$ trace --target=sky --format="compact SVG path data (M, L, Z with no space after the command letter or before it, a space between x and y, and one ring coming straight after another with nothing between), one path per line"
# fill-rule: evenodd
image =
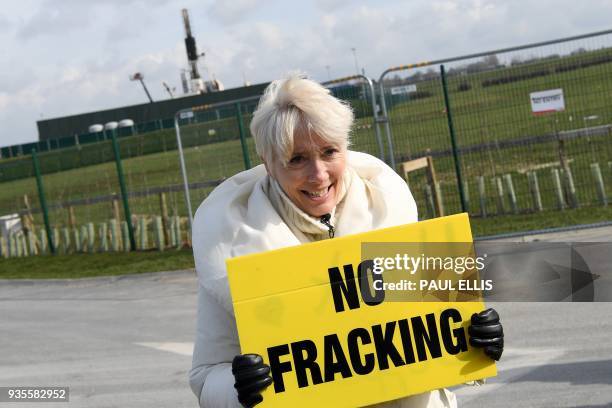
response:
M228 88L242 86L245 80L253 84L280 78L289 71L300 70L320 81L354 74L358 65L369 77L376 78L388 67L577 35L611 28L612 0L420 0L342 1L338 0L37 0L0 0L0 146L38 141L36 120L46 119L148 102L140 83L128 80L131 74L140 71L154 100L168 99L162 80L181 93L180 70L187 68L181 8L189 9L192 30L199 51L206 53L199 68L206 80L213 75Z

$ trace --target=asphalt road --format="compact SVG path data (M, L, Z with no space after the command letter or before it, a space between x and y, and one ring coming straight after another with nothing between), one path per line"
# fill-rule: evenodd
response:
M125 277L46 281L0 281L0 386L70 386L70 402L47 405L36 403L0 403L0 406L29 407L196 407L197 403L188 385L187 373L190 368L194 334L197 282L193 271L135 275ZM455 390L461 407L612 407L612 303L501 303L493 305L500 312L506 335L506 351L498 367L499 375L480 387L461 386ZM611 228L537 237L541 240L588 241L612 241Z

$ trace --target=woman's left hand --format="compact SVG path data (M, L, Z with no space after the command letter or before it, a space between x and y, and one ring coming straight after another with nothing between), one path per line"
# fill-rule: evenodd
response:
M490 308L477 314L475 312L471 317L471 324L468 329L470 337L470 344L475 347L483 348L486 355L498 362L503 352L504 342L503 328L497 312L494 309Z

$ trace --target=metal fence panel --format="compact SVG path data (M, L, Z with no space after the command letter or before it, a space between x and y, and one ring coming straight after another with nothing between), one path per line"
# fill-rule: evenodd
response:
M595 36L531 47L443 61L447 74L450 105L460 156L463 187L467 192L470 213L477 216L534 212L539 210L533 179L537 180L542 209L559 208L556 180L551 171L556 169L560 178L561 195L567 207L603 205L612 186L608 164L612 159L612 142L610 138L612 75L612 35L607 33ZM391 71L382 78L391 131L396 148L395 155L399 162L415 157L432 155L436 164L447 213L460 212L459 190L456 173L453 169L446 109L440 97L441 84L438 65L419 64ZM564 111L539 114L532 113L530 93L562 88L565 102ZM425 179L410 180L421 207L426 206Z

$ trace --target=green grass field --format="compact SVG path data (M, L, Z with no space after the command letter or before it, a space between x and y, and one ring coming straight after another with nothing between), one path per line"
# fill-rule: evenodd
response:
M551 69L564 61L554 60L531 65L523 65L482 73L449 77L449 88L456 138L460 149L484 143L497 143L527 137L532 137L612 123L612 80L612 62L558 73ZM551 169L559 166L558 142L535 143L505 148L494 147L461 154L461 169L470 194L470 212L480 214L476 185L476 176L486 176L487 213L495 213L495 193L491 187L491 177L511 174L521 215L506 215L477 220L477 235L572 224L609 219L609 213L600 206L590 164L599 163L608 195L612 187L612 134L576 139L565 141L565 154L570 164L581 206L594 209L557 211ZM118 193L119 187L110 142L40 154L41 167L49 173L43 176L47 202L51 205L68 201ZM417 82L419 91L431 93L430 97L392 102L389 117L397 161L434 151L450 149L449 132L440 82L435 80ZM245 168L236 122L231 119L188 124L181 127L190 182L221 179L232 176ZM137 191L182 183L174 132L167 130L120 139L124 170L129 191ZM27 194L34 208L39 206L35 178L30 177L0 183L0 215L24 209L23 196ZM434 158L447 213L460 212L453 159L449 154ZM534 116L530 111L529 92L563 87L566 111L545 116ZM378 154L371 117L358 118L352 137L352 149ZM106 221L113 216L111 203L107 202L74 206L77 223ZM532 204L525 171L537 171L545 212L530 215ZM500 85L483 87L483 81L508 75L518 75L551 66L550 75ZM160 214L158 194L130 199L133 214L140 215ZM424 198L424 177L411 174L409 183L424 217L427 213ZM182 192L168 193L168 203L171 214L187 215ZM67 224L68 215L66 207L50 210L51 222L59 227ZM212 188L191 190L191 201L196 208ZM1 163L14 163L31 176L28 159L16 158ZM252 139L246 138L252 166L258 164ZM52 172L58 169L73 167L78 160L82 163L95 162L99 164ZM470 90L458 91L459 84L468 81ZM611 50L598 50L596 55L610 55ZM597 116L597 120L585 121L586 116ZM250 120L250 115L244 115L245 126ZM36 223L42 223L40 215L35 215ZM346 95L347 99L355 100L355 95ZM576 56L564 62L577 61Z
M20 258L0 259L0 279L70 279L100 276L109 276L152 272L171 271L195 268L191 250L174 251L161 252L153 251L141 252L119 253L76 254L55 256L49 255Z

